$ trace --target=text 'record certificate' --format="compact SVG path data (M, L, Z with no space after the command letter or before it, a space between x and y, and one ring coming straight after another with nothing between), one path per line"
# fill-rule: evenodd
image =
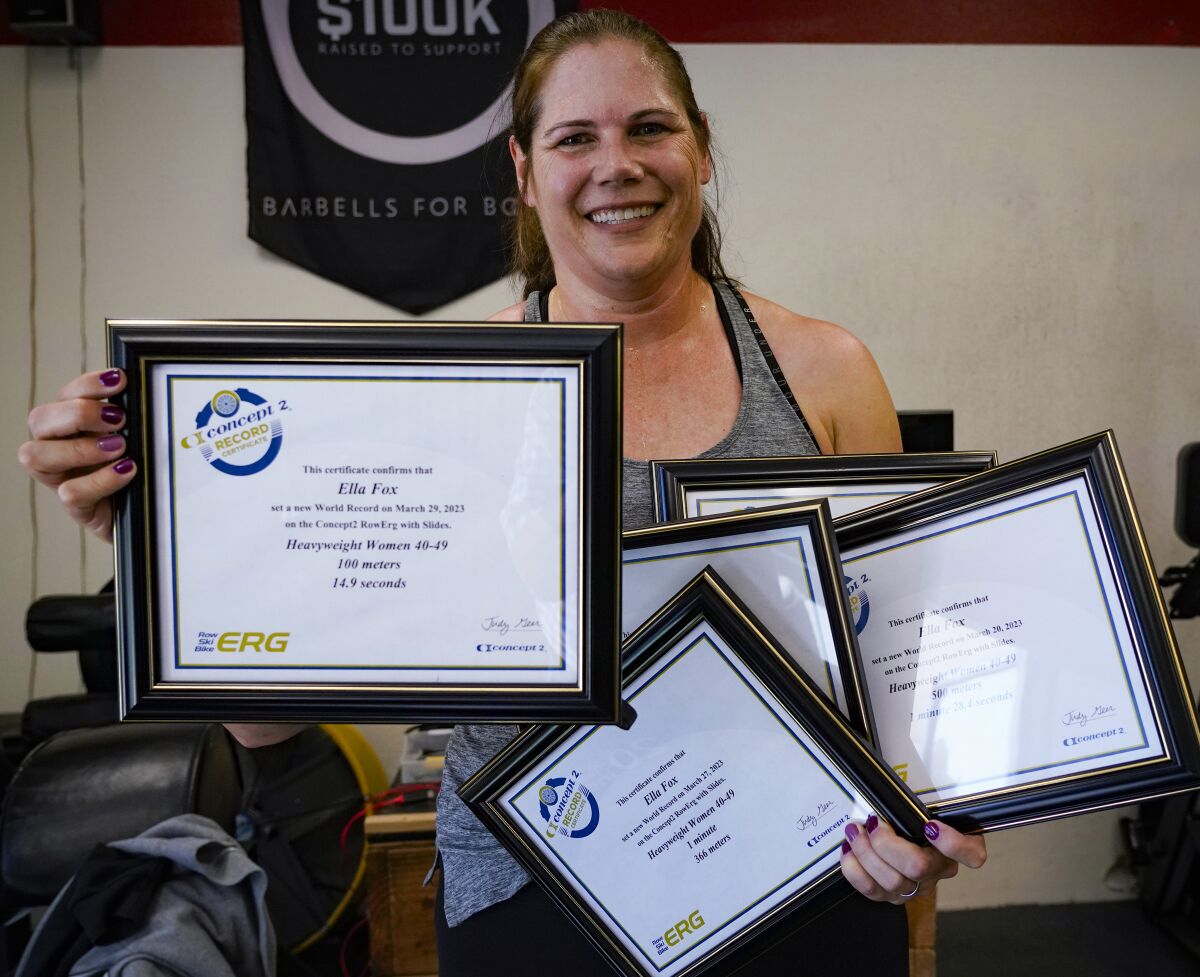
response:
M499 804L529 845L566 877L588 908L644 974L676 975L837 868L845 823L866 818L872 808L810 736L707 622L700 622L624 690L639 716L631 729L580 727L499 797Z
M581 637L575 571L579 564L579 371L569 366L519 364L310 364L296 362L238 367L172 363L151 369L155 440L155 518L168 531L157 535L157 596L161 678L165 680L485 685L500 677L523 685L576 687L580 679Z
M1165 751L1142 673L1123 618L1122 603L1086 482L1081 475L906 530L875 544L843 549L866 681L883 755L929 805L1160 757Z

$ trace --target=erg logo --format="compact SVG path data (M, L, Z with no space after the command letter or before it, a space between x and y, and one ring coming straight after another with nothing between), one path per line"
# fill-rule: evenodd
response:
M687 918L680 921L663 933L663 939L667 946L677 946L684 940L685 936L694 934L706 924L699 910L695 910ZM666 950L659 950L660 954Z
M290 632L280 632L268 633L246 631L248 632L222 632L216 642L217 651L231 653L244 652L249 650L281 653L286 651Z
M381 162L414 165L438 163L462 156L484 145L503 130L507 87L502 88L491 103L463 124L451 121L444 130L417 135L399 135L379 125L354 120L307 71L298 50L290 0L261 0L263 19L273 59L282 86L296 110L323 135L349 151ZM402 46L420 33L435 39L458 37L470 42L484 35L491 39L501 34L490 0L361 0L353 9L343 0L321 0L315 5L305 4L295 19L306 15L317 19L304 27L337 44L352 36L364 39L352 55L359 61L375 52L369 45L379 45L379 53L408 53ZM526 0L528 9L526 36L509 38L508 45L514 58L555 15L554 0ZM414 94L399 89L387 102L403 103ZM470 84L457 89L475 95ZM357 80L365 86L370 83L365 75ZM428 101L429 91L421 91L420 98Z

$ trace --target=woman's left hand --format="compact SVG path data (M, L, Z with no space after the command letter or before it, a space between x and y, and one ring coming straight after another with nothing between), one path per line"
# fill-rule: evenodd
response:
M842 845L841 867L844 875L854 888L869 899L901 905L917 895L931 891L940 880L955 877L961 864L974 869L983 866L987 856L985 840L980 836L963 834L939 821L929 821L924 828L932 847L921 847L899 837L889 825L872 815L864 824L852 823L845 828L846 840Z

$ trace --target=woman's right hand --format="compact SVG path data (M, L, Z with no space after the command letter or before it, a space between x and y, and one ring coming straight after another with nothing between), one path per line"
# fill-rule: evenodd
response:
M54 489L72 519L98 537L111 542L113 534L113 512L111 496L130 482L136 473L132 459L124 457L126 441L118 432L125 426L125 414L122 408L104 401L125 389L126 378L119 369L84 373L63 387L56 401L35 407L30 413L28 423L32 440L21 445L17 456L32 478Z
M136 473L133 461L124 456L126 441L118 432L125 426L125 411L105 400L125 390L126 378L122 371L114 369L83 374L63 387L56 401L34 407L27 420L32 439L22 444L18 452L19 461L33 478L55 490L71 518L100 538L111 542L113 535L113 509L110 497L129 483ZM284 741L305 728L302 724L256 724L228 723L224 726L241 745L252 749Z

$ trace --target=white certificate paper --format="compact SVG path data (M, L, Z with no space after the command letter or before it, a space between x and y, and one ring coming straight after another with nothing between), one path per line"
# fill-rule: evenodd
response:
M799 892L837 871L845 823L865 818L871 809L823 752L710 626L701 622L625 689L639 716L630 731L611 726L580 727L499 799L529 843L549 859L646 973L677 974Z
M926 803L935 804L1162 757L1165 751L1159 723L1139 665L1088 484L1080 475L911 529L881 542L842 551L843 565L850 579L864 675L883 755Z
M828 595L823 592L810 530L804 525L724 535L718 538L625 549L623 554L622 587L622 636L623 640L708 564L713 567L757 616L781 646L812 681L846 713L846 697L827 609Z
M168 681L469 686L496 684L575 688L580 682L581 645L578 559L580 373L576 365L257 363L240 368L224 364L161 364L150 371L155 457L166 460L152 472L158 535L158 595L159 677Z
M792 501L806 501L828 498L832 518L836 518L940 484L944 479L930 480L913 480L901 483L893 481L877 484L857 483L806 484L802 486L719 488L684 487L684 499L687 517L709 516L770 506Z

